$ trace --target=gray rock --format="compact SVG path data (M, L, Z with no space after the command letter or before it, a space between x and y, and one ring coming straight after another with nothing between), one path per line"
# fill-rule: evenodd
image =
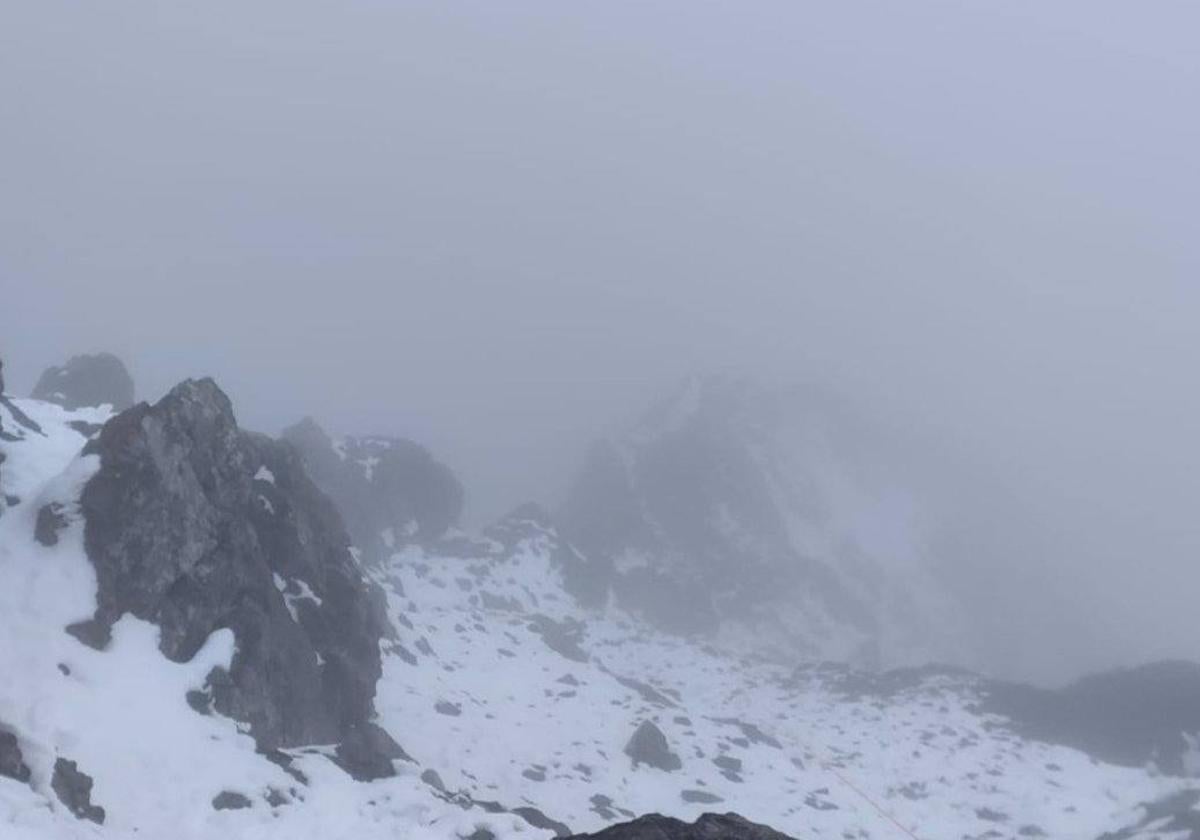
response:
M664 734L653 722L646 720L641 723L625 746L624 751L632 760L635 768L641 763L667 771L675 771L681 769L682 763L679 757L670 750L669 744Z
M464 496L462 486L449 468L439 462L423 447L409 440L386 437L346 437L336 444L312 419L306 419L284 431L283 437L299 450L313 480L334 502L340 510L355 544L372 563L385 559L397 548L407 541L427 542L440 538L461 516Z
M69 409L110 404L116 412L123 411L134 404L134 383L123 363L114 355L106 353L94 355L83 355L72 357L64 366L54 366L46 369L38 380L32 392L34 398L55 403Z
M106 816L105 809L91 803L91 793L94 779L78 769L76 762L59 757L55 762L50 786L58 798L74 816L100 824L104 823Z
M230 628L238 643L230 671L215 668L206 683L216 711L247 723L262 749L339 741L372 718L375 686L381 671L379 643L387 628L381 593L373 592L348 550L349 540L335 507L312 483L292 446L239 430L228 399L211 380L186 380L153 406L142 403L113 418L83 451L100 456L100 469L81 492L85 547L98 576L97 610L92 620L70 628L80 639L103 646L112 623L127 612L161 627L160 650L173 661L188 661L215 630ZM266 469L274 482L254 479Z
M237 810L249 808L252 806L251 800L243 794L235 791L230 791L226 790L219 793L212 801L212 806L214 810Z
M367 722L357 724L344 736L335 753L335 761L357 781L370 781L395 775L394 761L399 760L412 762L411 758L389 734L375 723Z
M49 503L41 507L38 512L35 523L35 531L34 535L37 542L46 547L50 547L58 544L58 534L68 523L61 504L57 503Z

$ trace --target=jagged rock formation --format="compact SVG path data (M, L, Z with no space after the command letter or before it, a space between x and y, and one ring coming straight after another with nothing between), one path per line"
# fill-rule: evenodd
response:
M188 661L217 629L231 628L238 647L229 671L214 670L207 685L215 709L247 724L263 748L337 742L373 717L372 701L380 669L378 641L388 631L377 593L366 582L347 548L349 541L334 505L312 484L292 446L238 429L229 400L211 380L186 380L154 406L143 403L113 418L84 451L100 458L100 469L84 488L79 505L85 520L84 540L99 583L95 618L71 629L82 641L103 647L114 622L126 611L161 627L160 650L174 661ZM205 708L205 698L192 698L193 706Z
M67 409L74 409L109 404L117 413L132 406L134 402L134 383L123 363L114 355L107 353L74 356L64 365L51 367L45 370L39 378L32 392L32 398L55 403Z
M672 632L711 632L737 625L795 658L844 658L868 665L929 658L938 638L946 638L940 595L922 568L920 523L902 489L890 486L857 460L867 437L835 400L817 392L774 393L742 381L695 377L625 434L596 444L572 487L560 516L564 532L588 559L591 589L611 588L621 604Z
M567 840L793 840L792 838L767 826L754 823L734 813L720 814L706 813L690 824L681 820L656 814L646 815L631 821L614 825L592 834L575 835Z
M436 540L458 521L463 505L463 488L450 469L438 461L423 447L411 441L387 437L350 437L333 440L311 419L306 419L284 431L283 437L298 449L314 482L338 505L353 540L368 561L374 564L408 542Z

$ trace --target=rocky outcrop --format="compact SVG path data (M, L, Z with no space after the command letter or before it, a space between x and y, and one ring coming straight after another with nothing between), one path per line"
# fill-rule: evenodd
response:
M462 486L449 468L439 462L423 447L409 440L386 437L350 437L333 440L310 418L285 430L283 437L298 449L314 481L335 503L342 514L355 545L369 562L379 562L407 542L426 542L440 538L461 516L464 496Z
M17 781L26 783L30 780L31 774L30 768L24 763L24 757L15 734L9 731L0 724L0 776L4 776Z
M262 748L338 742L372 719L375 684L381 672L379 640L388 631L380 593L367 584L348 548L349 540L337 511L310 479L292 446L238 429L228 397L209 379L184 381L155 405L140 404L113 418L83 451L100 459L100 468L81 493L85 548L96 571L98 588L95 618L69 630L90 645L105 645L112 624L125 612L159 625L161 652L174 661L188 661L216 630L229 628L237 646L229 671L216 668L208 678L205 696L189 696L194 709L212 708L247 724Z
M52 402L68 409L74 409L92 406L111 405L116 412L123 411L134 404L134 383L123 363L114 355L106 353L91 355L81 355L73 357L64 365L51 367L45 370L37 381L32 393L33 398Z
M1160 771L1174 775L1200 775L1200 664L1181 661L1167 661L1087 676L1061 689L1051 690L1016 684L988 683L983 710L1008 717L1022 736L1073 747L1106 762L1140 768L1152 761Z
M656 814L646 815L631 821L614 825L592 834L573 835L569 840L794 840L792 838L767 826L754 823L734 813L721 814L707 813L690 824L677 819Z

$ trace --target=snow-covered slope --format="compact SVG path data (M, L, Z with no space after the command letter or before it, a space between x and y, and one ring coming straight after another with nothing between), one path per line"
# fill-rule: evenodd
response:
M435 771L446 788L531 805L576 830L595 830L613 821L654 810L692 820L706 810L732 810L797 837L906 837L906 830L921 838L1015 837L1092 838L1137 819L1137 804L1195 788L1194 783L1102 763L1077 750L1021 737L999 716L981 711L988 684L965 672L930 669L873 677L836 664L791 669L760 657L748 646L724 648L661 631L613 606L582 612L564 592L564 553L556 530L528 507L506 520L484 540L458 544L452 556L412 546L396 556L382 579L400 637L387 652L378 703L382 720L407 724L406 749ZM667 751L639 761L625 751L636 730L647 720L662 734Z

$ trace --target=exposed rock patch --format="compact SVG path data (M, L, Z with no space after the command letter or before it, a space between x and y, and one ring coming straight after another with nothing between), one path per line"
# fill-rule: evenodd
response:
M624 751L632 760L635 768L641 763L667 771L681 770L682 763L679 757L671 751L669 744L664 734L652 721L646 720L641 723L625 746Z

